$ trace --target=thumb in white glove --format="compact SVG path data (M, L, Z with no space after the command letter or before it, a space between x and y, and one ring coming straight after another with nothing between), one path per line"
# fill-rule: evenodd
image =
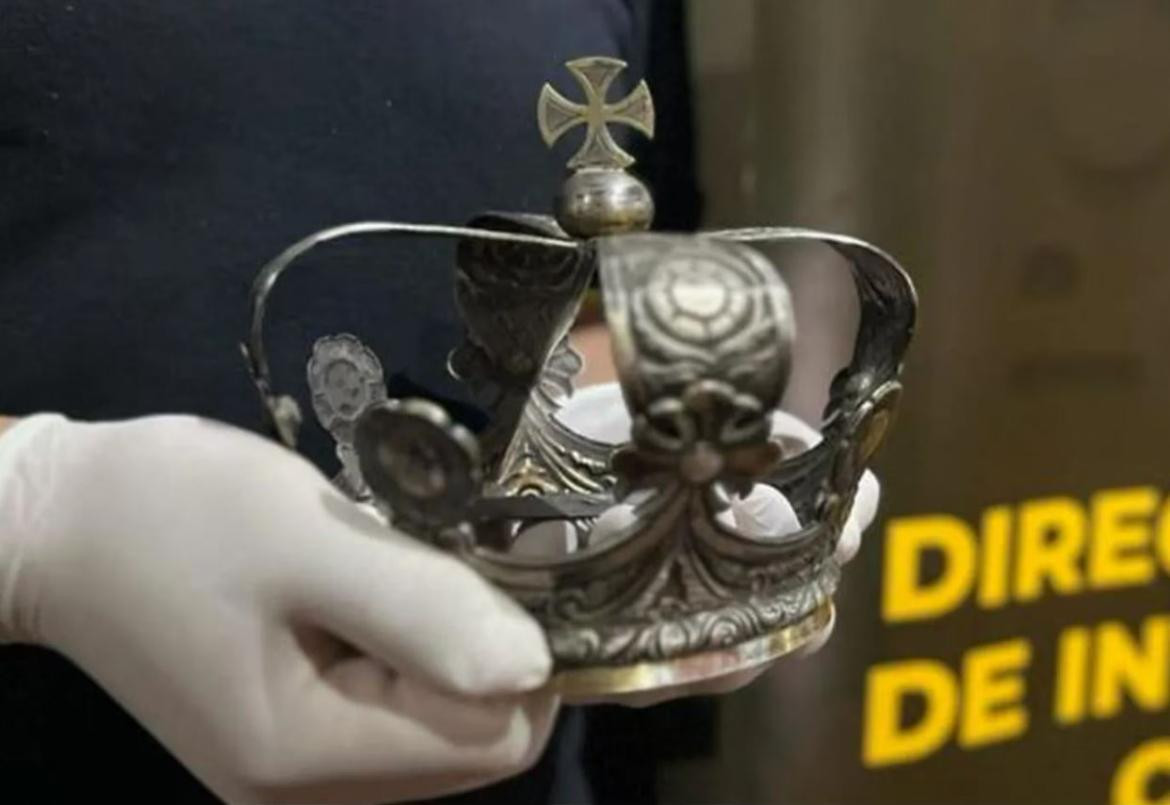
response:
M539 757L558 704L542 687L551 662L542 632L530 617L462 564L389 529L339 494L311 465L275 444L223 425L190 417L166 416L108 424L78 424L50 414L22 420L0 437L0 633L58 649L86 671L218 794L232 801L379 802L427 796L478 786L519 771Z

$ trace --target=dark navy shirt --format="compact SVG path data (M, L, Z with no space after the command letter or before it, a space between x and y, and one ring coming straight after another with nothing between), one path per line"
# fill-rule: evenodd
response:
M171 411L193 412L253 428L259 426L258 405L236 344L246 332L247 290L258 267L294 240L328 225L369 218L460 223L486 209L546 212L562 174L563 159L546 151L535 130L535 98L544 79L565 79L562 62L581 55L618 55L631 63L630 76L644 75L654 54L680 50L677 3L660 3L669 31L650 47L650 6L625 0L198 0L4 0L0 6L0 413L57 410L77 418L104 419ZM48 651L10 646L0 651L0 797L8 801L203 802L211 796L75 667ZM451 313L448 252L423 253L393 273L356 270L364 291L355 298L323 271L291 284L273 304L282 319L273 336L305 340L336 318L357 332L376 334L387 351L382 361L424 383L441 368L441 356L430 344L448 341L458 326ZM667 142L684 145L674 162L649 154L642 164L659 170L679 225L694 213L684 79L677 59L657 58L663 76L655 90ZM551 786L553 751L533 775L486 794L507 801L537 801ZM304 349L274 349L274 368L286 385L303 383Z
M292 241L331 224L372 218L461 223L482 209L546 211L563 169L539 141L534 122L535 100L542 80L563 75L562 61L580 54L619 54L636 63L644 49L633 11L622 0L519 0L486 3L422 0L335 3L276 0L6 0L0 8L0 330L0 405L11 414L51 408L86 417L114 417L187 409L250 425L256 412L234 343L244 333L247 287L258 266ZM396 309L390 300L376 311L380 328L428 311ZM424 287L429 266L412 266L410 273Z

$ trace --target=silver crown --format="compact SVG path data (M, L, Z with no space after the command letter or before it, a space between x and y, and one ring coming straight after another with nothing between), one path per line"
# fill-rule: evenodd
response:
M251 332L244 349L271 431L294 448L302 415L294 398L274 391L263 335L268 298L279 277L320 245L356 239L442 239L455 241L454 299L465 325L464 339L449 355L448 370L481 398L488 420L473 432L431 399L391 399L375 353L351 334L330 335L316 341L308 365L309 400L320 424L333 436L341 466L338 484L356 499L376 503L392 525L457 556L522 604L545 628L558 671L555 683L570 697L610 695L689 683L744 669L792 650L827 626L839 572L833 553L863 472L889 428L902 390L898 378L917 310L913 286L899 265L880 249L851 237L802 229L766 227L683 234L648 234L654 204L644 184L625 170L634 162L608 132L614 122L654 135L653 102L644 81L616 103L606 97L624 62L595 56L566 64L586 96L577 104L545 84L536 110L540 133L549 145L579 125L586 131L550 217L530 214L484 214L465 227L401 223L356 223L319 232L295 244L262 268L253 288ZM795 452L771 435L771 422L788 380L795 328L788 290L761 246L814 243L838 252L854 273L861 315L852 361L834 378L818 444ZM621 389L633 424L629 444L610 445L573 430L559 417L582 363L566 338L593 275L599 276ZM727 501L755 484L768 484L787 496L803 526L796 532L749 538L726 524ZM629 516L603 540L591 540L597 519L621 505ZM548 539L548 551L518 551L520 541Z

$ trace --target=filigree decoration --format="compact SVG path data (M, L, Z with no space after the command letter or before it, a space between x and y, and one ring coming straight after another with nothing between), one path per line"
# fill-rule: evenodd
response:
M685 236L626 236L599 241L595 246L622 385L633 419L632 441L610 462L612 449L570 431L555 417L581 364L561 330L593 266L592 248L575 262L535 259L524 269L503 252L464 251L463 306L469 317L467 352L481 359L467 378L500 389L493 426L480 439L453 424L437 406L421 401L385 401L366 406L355 427L358 473L398 526L457 553L545 623L557 662L566 668L669 659L746 641L802 620L828 600L839 574L832 555L861 474L889 425L898 398L897 363L879 352L837 379L822 443L787 460L768 436L769 418L785 386L793 330L787 294L774 269L755 251L721 241ZM594 505L567 509L559 517L585 524L623 495L649 490L630 527L569 557L509 558L509 518L531 516L480 505L496 496L535 494L553 502L558 495L581 494ZM797 533L750 539L721 526L716 517L727 497L764 481L788 494L805 526ZM531 304L560 312L532 316L529 329L499 326L487 309L516 289L519 278L537 276L542 266L550 271ZM325 426L345 436L371 382L316 392L314 409ZM343 337L326 355L337 354L364 371L340 373L347 378L376 376L372 355L352 337ZM539 358L539 370L525 374L500 359L517 348ZM899 272L891 263L857 263L856 271ZM504 441L495 459L482 449L493 432ZM909 287L866 280L867 294ZM309 376L322 379L327 361L320 356Z
M796 628L827 608L840 574L833 554L863 473L890 427L901 391L898 379L916 315L914 287L892 258L870 245L845 236L799 229L755 228L691 235L614 234L647 227L654 206L645 187L620 170L629 163L606 129L613 121L652 131L652 105L644 83L616 104L604 100L622 62L594 57L568 65L586 94L586 104L573 103L546 86L538 109L542 134L550 143L578 124L588 130L557 200L557 219L523 214L488 214L465 227L377 222L345 225L313 235L293 245L262 269L253 287L251 331L244 352L271 431L293 447L300 416L292 397L274 392L262 334L268 298L280 275L319 245L349 238L445 237L457 241L456 301L465 323L465 341L449 355L449 367L485 403L491 422L475 436L452 421L439 406L423 400L387 400L378 359L352 335L319 340L307 368L314 412L337 441L344 488L356 497L372 496L396 526L456 555L534 614L546 629L558 668L590 670L677 659L714 650L775 642L777 629ZM789 294L775 267L750 244L816 243L840 253L852 271L862 312L852 360L833 380L819 444L786 457L770 436L770 420L787 384L794 330ZM616 450L569 430L557 417L582 363L565 338L594 270L598 269L619 377L632 420L632 441ZM764 482L787 496L803 526L796 532L748 537L723 524L729 497ZM510 553L515 536L549 520L588 529L612 512L623 526L600 537L565 542L566 555Z
M311 357L307 366L307 377L314 411L320 424L340 441L352 443L354 427L360 414L370 405L386 399L386 391L381 364L371 350L350 333L321 337L314 344Z
M525 405L521 419L498 469L498 484L510 494L552 494L563 492L604 495L615 485L615 477L610 467L611 447L583 436L565 427L556 415L572 391L572 379L581 369L581 360L566 339L562 340L547 363L538 383Z
M574 392L574 380L584 368L583 358L571 345L567 337L561 340L550 356L538 380L538 389L541 394L557 406L562 406Z
M737 644L801 621L831 599L839 578L839 572L835 565L826 565L820 574L807 584L789 589L767 598L739 601L711 609L701 609L684 615L674 614L668 619L555 627L549 630L550 647L560 662L569 667L588 667L600 665L620 665L651 660L665 660Z
M567 360L564 356L553 360L554 351L565 337L593 271L593 264L586 254L549 249L519 248L513 244L466 239L460 242L457 254L456 302L465 322L466 340L452 352L448 364L453 374L478 392L493 415L491 426L480 437L489 476L496 475L505 453L516 438L530 398L549 377L548 363ZM483 216L476 221L519 232L559 233L558 227L549 219L533 216Z
M357 499L369 498L369 490L362 478L353 445L354 431L358 418L370 406L385 400L387 395L382 366L374 353L355 336L348 334L338 334L319 338L314 344L306 372L313 410L320 425L331 434L336 443L336 453L342 468L334 482L342 489Z

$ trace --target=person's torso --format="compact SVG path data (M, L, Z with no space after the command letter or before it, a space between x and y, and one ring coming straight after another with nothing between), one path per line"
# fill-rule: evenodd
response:
M588 54L620 55L636 66L644 43L632 9L623 0L516 0L512 2L207 0L6 0L0 10L0 411L11 415L53 409L86 420L183 410L255 428L259 423L257 401L236 345L247 329L248 288L258 267L294 240L320 228L353 220L384 219L461 223L482 209L546 212L563 170L540 142L533 115L541 82L559 76L564 60ZM0 786L18 801L201 801L209 796L137 726L71 666L45 652L9 647L0 652ZM343 312L362 330L402 346L390 359L424 379L442 363L421 344L454 328L448 280L431 281L450 264L415 264L380 290L375 277L362 303L324 283L285 307L294 331ZM307 356L291 355L274 369L293 377Z

